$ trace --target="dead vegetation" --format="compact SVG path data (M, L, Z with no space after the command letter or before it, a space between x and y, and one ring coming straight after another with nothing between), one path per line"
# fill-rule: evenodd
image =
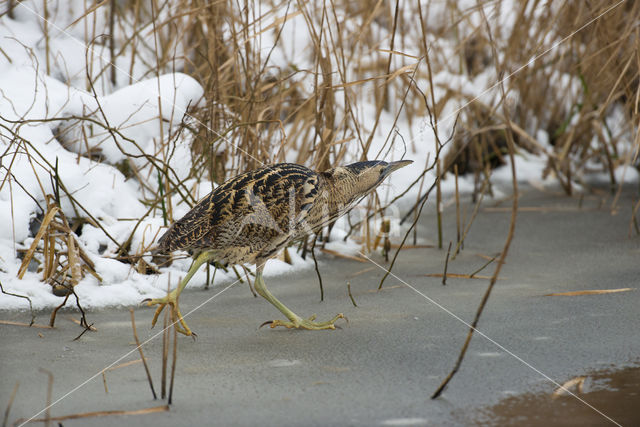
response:
M174 220L175 205L193 206L199 196L190 182L209 181L218 184L242 171L287 159L321 170L351 160L407 156L420 145L433 144L435 155L417 161L424 163L424 171L410 186L419 191L415 205L403 220L416 219L435 185L450 175L474 174L476 182L475 202L491 191L490 172L508 160L507 127L513 130L515 156L530 151L546 158L545 174L555 176L570 195L591 171L607 173L613 189L618 184L617 169L638 167L638 100L640 96L637 18L640 7L636 2L566 2L559 4L520 0L512 10L501 1L483 2L465 9L456 2L413 2L366 0L351 2L253 1L245 2L188 0L154 1L102 2L83 11L71 11L67 30L84 31L87 66L84 75L66 75L59 58L49 57L51 27L43 27L47 61L41 67L94 94L97 106L83 115L43 117L41 121L58 121L54 138L78 148L78 155L106 163L102 152L91 149L87 141L97 136L115 142L125 160L112 165L140 186L147 213L134 221L126 238L112 236L96 217L69 192L57 174L56 166L20 135L20 128L38 120L0 120L2 133L9 141L3 154L1 187L21 185L10 172L16 155L25 154L50 171L51 188L41 184L41 194L29 194L40 205L40 222L29 245L24 246L19 277L32 264L57 293L66 294L88 273L100 281L90 256L76 238L85 223L101 229L113 246L104 254L130 264L140 273L153 274L158 270L141 257L153 243L131 245L146 218L161 217L166 225ZM145 152L117 123L109 123L98 98L128 84L175 71L191 75L204 89L203 101L182 111L159 112L161 133L154 155ZM372 220L383 217L386 206L375 194L368 200L362 220L354 222L347 235L360 239L365 253L381 247L386 258L391 248L388 222L374 227ZM191 144L191 169L182 176L170 165L177 145ZM452 259L463 249L464 238L475 216L460 225ZM494 29L495 55L480 12L481 8ZM284 28L295 21L299 44L290 43L292 32ZM62 212L60 198L70 201L72 209ZM97 68L96 56L103 54L110 58ZM505 87L504 103L497 87L500 80ZM637 226L635 205L630 230ZM427 137L431 132L452 138Z
M43 273L42 281L51 285L53 293L58 296L66 296L72 293L73 287L77 285L87 272L92 275L101 283L102 279L95 269L95 265L79 243L64 214L53 200L52 196L48 195L45 197L47 204L47 211L41 221L40 226L29 248L24 254L23 260L18 272L18 278L22 279L32 261L44 260L42 264L37 270ZM33 256L40 253L40 257Z

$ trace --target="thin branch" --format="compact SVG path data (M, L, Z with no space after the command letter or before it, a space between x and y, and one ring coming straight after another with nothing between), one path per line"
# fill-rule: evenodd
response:
M485 306L489 298L500 273L508 252L514 235L518 208L518 188L514 155L515 147L508 108L505 101L506 97L502 76L502 71L499 78L502 97L502 101L507 127L506 136L511 166L513 191L513 201L508 235L495 270L488 287L481 301L462 348L452 370L431 397L431 399L435 399L439 397L460 367ZM479 8L485 22L497 69L501 69L500 64L497 63L498 59L495 43L492 38L488 21L482 8Z
M4 294L20 298L23 298L27 300L29 304L30 310L31 320L29 326L33 325L35 323L35 319L36 317L33 308L31 299L27 296L22 295L9 292L5 291L3 287L1 281L0 283L0 291Z

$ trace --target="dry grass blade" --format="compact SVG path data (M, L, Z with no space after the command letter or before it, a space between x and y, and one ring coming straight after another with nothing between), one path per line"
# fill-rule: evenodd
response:
M51 285L55 295L66 296L73 293L73 287L78 284L87 271L99 281L103 280L95 270L94 264L78 242L75 234L72 230L65 215L53 201L54 196L48 195L45 198L47 202L47 210L40 227L21 264L17 277L22 279L27 270L30 263L36 253L40 253L44 261L43 271L43 280ZM44 242L43 247L39 249L40 240ZM76 294L76 299L80 308L78 299Z
M625 292L635 290L635 288L621 288L617 289L613 289L593 290L573 291L569 292L565 292L553 293L546 294L543 296L572 296L593 295L597 295L614 293Z
M372 289L365 291L368 293L378 293L382 291L390 290L395 289L402 288L405 286L403 285L392 285L382 288Z
M16 326L30 327L44 329L51 329L52 327L53 326L32 323L28 323L13 321L4 320L0 320L0 324Z
M576 387L576 391L579 393L583 393L583 387L586 377L584 376L580 376L571 379L567 381L559 387L551 394L551 398L554 399L567 394L571 394L570 388Z
M321 252L341 258L356 261L363 263L367 263L368 261L362 257L344 254L341 253L336 251L324 248L320 248Z
M135 410L119 410L99 411L85 412L53 417L49 417L48 421L61 421L77 419L82 419L96 417L124 415L128 416L131 415L144 415L161 412L165 412L169 411L169 405L161 405L159 406ZM17 424L26 423L34 423L45 422L48 418L35 418L30 420L20 419L16 421Z
M110 371L111 371L127 367L138 364L143 362L143 359L136 359L130 361L119 364L111 367L105 370L105 372Z
M68 262L70 266L71 273L70 286L76 286L82 278L80 260L79 254L76 248L75 237L71 234L67 234Z
M403 245L392 243L388 246L392 249L396 249L402 247L402 249L417 249L430 248L434 248L435 246L436 245L422 244L411 244L407 245L407 244Z
M346 277L352 278L360 275L365 273L376 269L378 267L368 267L366 268L350 274Z
M18 271L17 277L22 280L29 264L37 248L39 242L45 234L48 229L50 223L53 219L56 214L60 209L56 206L51 206L44 217L41 225L32 243L24 257L21 265Z
M585 212L591 210L598 210L596 209L587 209L579 207L569 206L558 206L550 207L546 206L542 207L528 206L526 207L520 207L518 212L540 212L544 213L553 212ZM511 208L505 207L485 207L482 211L491 212L509 212Z
M446 273L446 278L467 279L475 279L486 280L491 279L491 276L475 275L468 274L450 273ZM429 277L444 278L444 273L430 273L423 276ZM503 280L506 278L500 278L497 280Z

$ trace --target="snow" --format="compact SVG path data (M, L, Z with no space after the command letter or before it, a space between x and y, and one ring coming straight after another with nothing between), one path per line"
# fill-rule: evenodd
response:
M144 298L161 296L187 272L191 259L179 259L156 275L139 274L134 266L113 259L118 246L109 238L123 243L133 231L131 253L141 252L149 247L165 226L160 214L146 216L134 230L137 220L147 214L144 186L158 188L152 158L163 155L160 142L174 136L169 164L179 181L187 179L191 165L191 135L173 133L189 108L200 106L205 89L192 77L176 71L155 76L138 61L129 76L129 65L119 58L116 63L116 85L110 84L106 76L97 79L93 88L86 85L86 68L98 70L110 61L105 43L85 44L85 34L100 33L106 24L104 15L94 14L81 25L70 25L85 12L85 2L50 2L50 73L46 69L41 2L25 1L18 3L12 20L6 15L0 17L0 162L0 281L6 291L29 296L37 309L54 307L62 302L41 279L43 274L28 270L22 280L16 277L21 261L16 250L28 248L33 240L32 221L46 209L44 194L54 194L54 175L65 186L60 196L61 210L71 219L82 205L104 229L85 223L77 240L94 264L102 283L88 273L75 288L84 308L137 305ZM383 111L369 153L379 153L386 160L413 159L415 163L396 172L377 192L384 204L405 190L423 172L428 158L433 160L436 144L428 118L411 124L401 116L397 123L395 111ZM265 30L248 42L256 44L265 57L271 52L269 67L308 69L314 68L310 50L311 37L303 15L291 9L275 50L276 32ZM473 77L440 70L433 75L436 99L442 98L450 87L490 105L499 94L498 88L489 89L495 84L496 74L489 68ZM545 158L520 151L515 158L519 180L537 185L552 185L552 176L542 180ZM291 250L292 265L276 259L266 263L265 275L272 276L313 268L313 261ZM348 225L344 219L335 226L328 249L354 256L363 246L349 239L343 241ZM376 113L371 84L360 88L371 100L353 107L364 129L372 129ZM401 235L399 207L414 203L419 189L416 185L398 204L389 207L385 214L392 218L392 236ZM440 124L441 135L449 135L461 103L453 100L443 107ZM503 3L503 11L486 9L491 21L506 33L516 17ZM430 27L444 26L447 12L444 2L436 2L425 11ZM148 178L144 185L120 172L117 166L126 159L129 154L140 175ZM0 293L0 309L28 309L26 300ZM435 56L453 57L455 46L448 40L432 40ZM184 184L199 199L212 189L212 182L188 180ZM623 166L615 171L616 180L639 182L638 170ZM511 182L509 166L497 169L491 178L496 182ZM236 281L235 274L217 270L215 286ZM558 82L574 91L580 90L579 82L571 76L561 75ZM406 138L405 144L388 145L386 136L395 129ZM473 176L459 178L461 194L473 192ZM544 149L552 150L546 131L534 130L535 137ZM189 288L205 286L206 274L202 268L190 282ZM283 8L280 13L264 15L263 29L286 15ZM393 70L405 66L416 59L393 55ZM454 180L450 176L441 182L446 197L454 192ZM622 112L613 111L611 129L621 128ZM175 198L174 216L178 218L189 210ZM434 182L435 170L425 174L425 189ZM420 87L427 87L427 76L419 73L415 76ZM359 147L355 144L349 147L351 158L357 160ZM460 2L460 9L477 7L473 1ZM102 161L91 160L87 153L100 153ZM158 20L177 12L166 8ZM420 50L409 46L403 50L412 55ZM357 208L352 219L356 221L363 215ZM288 160L298 156L292 151L286 153ZM76 120L80 116L92 118L91 122ZM294 79L312 78L303 73ZM517 93L508 94L517 103ZM598 179L609 179L603 172ZM476 13L470 19L480 19Z

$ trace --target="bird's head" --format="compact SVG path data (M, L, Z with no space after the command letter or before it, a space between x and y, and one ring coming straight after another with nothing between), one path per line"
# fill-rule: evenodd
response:
M378 186L387 177L396 170L397 170L414 162L411 160L403 160L392 162L387 162L378 160L353 163L346 166L333 168L325 173L333 180L334 184L339 186L342 184L347 187L354 196L367 194Z

